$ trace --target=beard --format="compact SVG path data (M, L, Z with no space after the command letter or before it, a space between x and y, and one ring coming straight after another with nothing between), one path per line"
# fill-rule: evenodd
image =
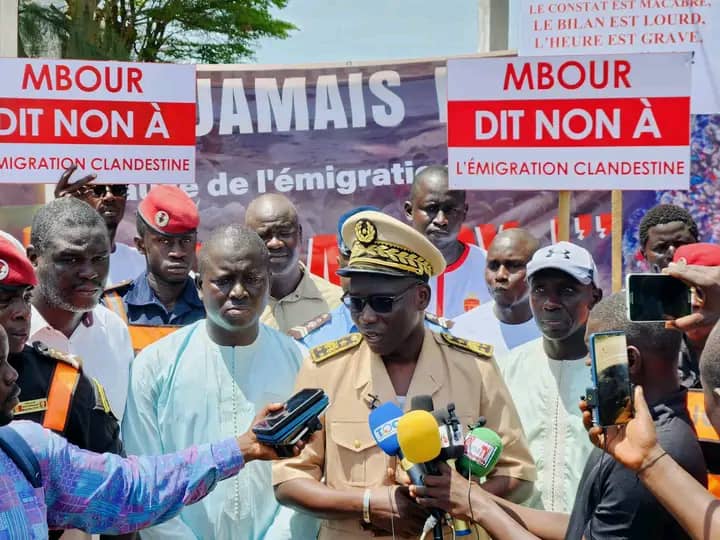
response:
M99 303L96 301L93 306L87 307L82 307L76 306L66 299L59 293L55 278L48 276L48 279L39 279L38 287L37 291L39 296L43 297L47 305L66 311L74 313L84 313L90 311Z

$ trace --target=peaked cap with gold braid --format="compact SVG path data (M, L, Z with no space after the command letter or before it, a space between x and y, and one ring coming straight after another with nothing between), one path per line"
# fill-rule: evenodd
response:
M444 271L446 264L441 252L424 236L406 224L386 214L376 211L364 211L356 214L347 219L342 229L342 235L345 245L352 247L348 265L336 272L346 277L356 273L371 273L402 277L410 276L426 281Z

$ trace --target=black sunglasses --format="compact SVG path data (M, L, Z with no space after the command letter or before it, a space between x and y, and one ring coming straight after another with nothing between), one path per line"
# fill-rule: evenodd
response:
M89 186L85 189L85 193L92 192L93 195L98 198L104 197L108 191L114 196L119 197L123 197L127 196L128 190L128 185L120 184L104 185L94 184L96 185Z
M365 296L358 296L345 293L342 297L342 301L352 312L359 313L363 311L366 305L369 305L374 312L382 314L391 313L395 303L419 284L415 283L402 292L396 295L386 295L376 294Z

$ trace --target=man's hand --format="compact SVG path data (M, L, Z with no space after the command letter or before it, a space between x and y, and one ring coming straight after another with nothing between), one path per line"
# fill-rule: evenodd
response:
M373 527L378 530L390 532L394 529L396 536L409 537L416 537L421 534L424 523L429 515L428 511L417 504L410 496L408 488L404 486L387 486L372 489L370 500L370 520Z
M699 309L694 310L690 315L666 322L666 328L673 328L684 332L700 328L712 328L720 317L720 267L707 267L695 265L687 265L683 263L672 263L662 272L680 279L690 286L695 288Z
M657 458L664 450L658 445L655 427L641 387L637 386L635 390L634 398L635 416L628 424L603 428L593 425L591 412L585 400L580 402L584 425L588 432L591 442L597 447L606 451L620 463L633 471L637 471Z
M438 508L454 516L462 518L471 514L468 502L468 479L459 474L456 470L442 462L439 466L440 475L425 475L424 480L426 485L423 487L414 485L410 487L411 496L415 497L419 504L428 508Z
M90 174L71 184L70 183L70 178L73 173L77 169L77 165L72 165L64 171L55 187L54 194L55 198L59 198L72 195L73 196L79 191L81 190L88 184L97 178L97 174Z
M259 441L251 428L245 433L237 437L237 442L246 463L255 460L273 460L284 459L277 454L273 447L264 444ZM253 420L251 425L254 426L261 421L272 412L278 411L284 409L284 404L280 403L275 403L268 405L261 410ZM297 456L305 446L304 441L300 441L293 446L293 455Z

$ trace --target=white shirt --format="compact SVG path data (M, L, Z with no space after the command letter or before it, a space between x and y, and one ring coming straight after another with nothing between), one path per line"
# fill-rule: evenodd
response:
M95 378L104 386L108 400L116 417L121 420L124 413L128 390L130 365L134 355L128 330L122 319L102 305L98 305L91 311L86 314L69 339L61 332L49 326L38 310L32 306L31 325L29 342L39 341L62 352L73 354L81 357L83 370L88 377Z
M106 285L111 286L127 280L133 280L141 274L146 268L146 259L133 247L119 242L115 244L115 251L110 254L109 263L109 272Z
M431 298L427 311L444 318L453 319L463 313L477 307L491 299L484 277L486 262L485 251L475 245L465 244L465 249L457 261L447 267L441 275L430 279L429 283L432 293Z
M513 349L498 365L512 396L527 438L530 450L536 464L537 476L532 495L525 504L532 507L549 511L568 513L572 510L581 476L588 457L593 447L583 426L581 413L578 407L580 398L592 384L590 367L585 364L585 359L571 360L555 360L548 357L543 348L543 339L540 338Z
M542 335L534 319L518 324L509 324L500 321L494 313L495 301L490 301L455 318L451 330L452 334L463 338L493 345L496 359L502 357L516 347L538 338Z

